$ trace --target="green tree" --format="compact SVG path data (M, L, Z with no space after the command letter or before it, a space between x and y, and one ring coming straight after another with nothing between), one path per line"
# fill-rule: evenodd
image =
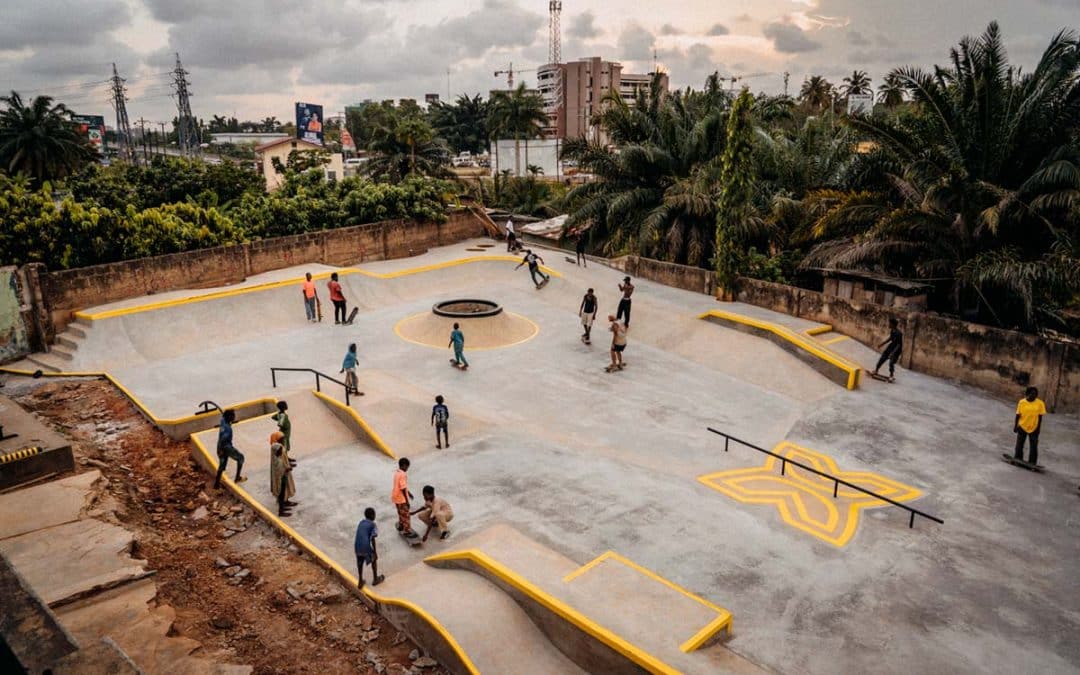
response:
M805 80L800 90L798 98L809 110L816 112L831 110L834 102L835 88L828 80L821 76L814 75Z
M439 176L448 176L449 152L441 141L435 139L435 132L419 111L403 112L390 108L386 115L381 115L378 125L373 131L367 147L375 154L364 166L364 170L369 176L392 181L399 181L410 175Z
M454 103L436 102L429 110L428 115L432 126L453 153L467 152L480 153L485 151L489 136L488 127L488 103L478 93L471 98L460 94Z
M846 98L855 95L872 94L871 80L866 71L856 70L851 75L843 78L844 85L841 88L842 95Z
M889 108L895 108L903 103L905 91L903 82L899 75L895 72L891 72L885 76L883 83L878 88L878 102Z
M70 119L72 114L62 103L54 104L51 96L38 96L27 105L17 92L0 98L6 107L0 114L0 168L10 174L24 173L39 183L68 175L97 158L97 153L76 130Z
M728 293L732 290L735 279L743 272L744 258L741 247L762 229L763 223L753 207L755 170L754 150L753 146L754 128L751 116L753 97L745 88L736 99L728 116L726 128L726 143L723 155L719 184L719 198L716 211L716 237L714 259L718 285Z
M512 135L515 141L515 176L521 176L520 140L525 139L525 164L528 165L528 139L538 137L548 120L541 97L528 91L523 82L511 92L502 91L496 92L491 101L488 128L497 135Z

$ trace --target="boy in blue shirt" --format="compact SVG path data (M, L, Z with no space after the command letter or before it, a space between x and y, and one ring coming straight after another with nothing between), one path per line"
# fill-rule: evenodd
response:
M226 470L228 459L232 459L237 463L235 483L245 482L248 478L240 476L244 461L244 455L233 446L233 432L232 425L236 420L235 410L229 409L223 412L220 422L217 444L217 452L219 463L214 485L216 489L221 489L221 478Z
M438 394L435 399L436 403L432 410L431 422L435 429L437 445L437 449L442 449L440 442L440 430L445 440L445 446L449 448L448 431L448 424L449 412L447 407L444 403L444 397Z
M464 341L464 337L459 324L455 322L450 337L450 341L448 345L453 347L455 357L450 361L465 371L469 366L463 354Z
M377 585L384 581L384 576L377 573L377 554L375 538L379 535L375 521L376 513L372 507L367 507L364 512L364 519L360 521L357 527L354 544L354 550L357 559L358 577L358 587L362 589L365 583L363 577L364 564L371 565L373 578L372 585Z

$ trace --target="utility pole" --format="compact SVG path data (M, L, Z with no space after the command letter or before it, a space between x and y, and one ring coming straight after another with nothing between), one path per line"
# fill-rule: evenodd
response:
M447 104L451 104L451 85L450 83L451 69L447 68L446 72L447 78Z
M788 71L784 71L783 75L784 89L784 96L787 97L788 95L788 89L790 73Z
M145 119L141 117L137 122L140 126L142 151L143 163L144 165L148 164L147 142L146 133Z
M183 67L177 52L175 68L173 72L174 79L173 84L177 99L178 121L178 146L181 154L189 156L198 155L200 148L199 132L196 121L191 113L187 77L188 73Z
M165 131L165 122L159 122L161 133L161 141L160 145L161 149L161 153L163 156L167 155L168 137Z
M115 62L112 66L113 75L111 79L112 102L116 115L116 130L121 146L121 157L132 163L135 159L135 151L132 145L131 130L126 107L126 93L125 80L119 76Z

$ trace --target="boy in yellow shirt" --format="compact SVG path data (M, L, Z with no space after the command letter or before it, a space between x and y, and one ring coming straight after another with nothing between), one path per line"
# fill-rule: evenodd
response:
M1047 412L1044 402L1038 398L1038 390L1034 387L1027 387L1025 397L1017 403L1014 425L1014 431L1017 435L1014 453L1014 459L1023 462L1023 450L1025 438L1029 440L1029 464L1037 466L1038 452L1038 440L1042 418Z

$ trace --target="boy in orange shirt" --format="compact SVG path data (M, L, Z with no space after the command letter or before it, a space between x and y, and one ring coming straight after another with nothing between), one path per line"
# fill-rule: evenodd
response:
M312 279L311 273L306 273L305 280L302 284L303 295L307 320L311 322L317 322L317 307L318 299L316 286Z
M414 497L408 489L407 472L411 462L406 458L400 458L398 464L399 469L395 471L391 498L398 515L397 530L405 536L411 539L419 537L411 527L410 500Z
M1014 430L1017 436L1014 452L1014 459L1023 462L1023 448L1025 439L1029 440L1029 465L1037 465L1038 453L1038 440L1042 418L1047 412L1044 402L1038 398L1038 390L1034 387L1027 387L1025 397L1017 403Z

